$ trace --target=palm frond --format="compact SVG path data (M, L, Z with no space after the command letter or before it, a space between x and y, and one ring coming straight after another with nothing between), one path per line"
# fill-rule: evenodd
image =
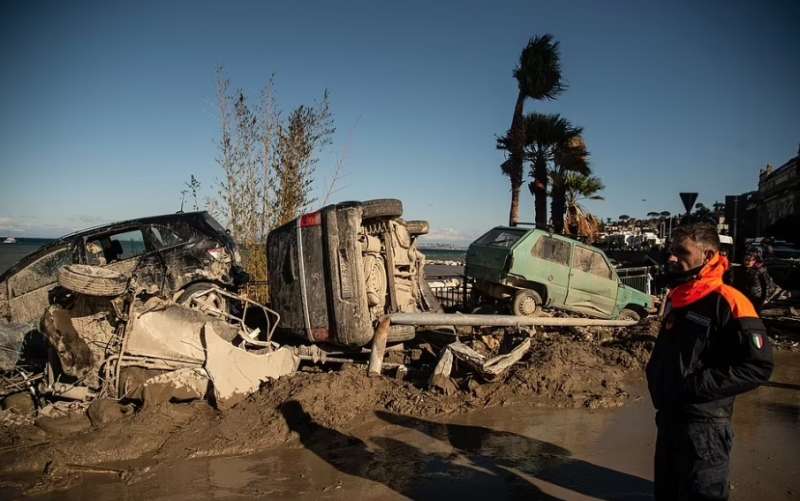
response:
M563 83L560 63L559 42L553 40L553 35L545 34L540 36L532 37L520 55L519 64L515 69L513 75L517 79L520 91L528 97L539 100L544 99L554 99L567 88L564 81Z

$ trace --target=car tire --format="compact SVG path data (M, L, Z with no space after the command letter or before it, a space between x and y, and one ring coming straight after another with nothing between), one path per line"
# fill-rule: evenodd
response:
M427 221L419 220L413 220L408 222L407 220L406 225L408 233L413 236L424 235L429 232L429 224Z
M637 323L641 321L641 317L639 313L631 309L626 308L620 311L618 318L620 320L635 320Z
M512 304L512 310L515 316L534 316L542 302L541 296L535 291L528 289L520 289L514 296Z
M403 209L402 202L397 199L373 199L361 202L362 212L362 219L384 218L399 217L403 215Z
M120 295L127 290L128 278L122 274L107 268L85 265L67 265L60 268L58 272L58 283L64 288L77 293L86 295L104 297L112 297Z
M409 341L414 339L416 334L416 330L415 326L409 325L391 325L387 340L388 343L395 343Z
M211 289L218 288L215 284L204 282L198 282L185 287L178 298L177 303L205 313L204 306L211 307L219 310L225 313L229 313L229 306L227 298L213 292L198 298L192 297L196 294Z

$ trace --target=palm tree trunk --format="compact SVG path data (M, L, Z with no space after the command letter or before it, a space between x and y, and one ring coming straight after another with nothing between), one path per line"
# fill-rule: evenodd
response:
M525 96L520 90L515 106L510 133L511 139L509 160L511 165L509 178L511 183L511 203L509 217L509 226L516 226L519 222L519 199L523 176L523 157L525 141L525 129L523 117L523 112Z
M566 213L566 189L559 183L554 185L552 190L551 211L551 215L555 233L564 234L564 220Z
M534 179L532 190L534 196L535 222L538 227L547 227L547 163L545 158L538 154L534 161L533 175Z

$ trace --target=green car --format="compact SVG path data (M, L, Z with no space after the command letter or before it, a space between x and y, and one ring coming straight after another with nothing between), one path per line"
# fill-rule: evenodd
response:
M500 226L492 229L472 243L467 251L465 275L473 281L474 291L481 296L509 302L515 315L533 315L540 306L545 306L582 313L595 317L609 319L642 319L652 307L653 301L650 295L621 283L614 268L601 250L569 238L538 229Z

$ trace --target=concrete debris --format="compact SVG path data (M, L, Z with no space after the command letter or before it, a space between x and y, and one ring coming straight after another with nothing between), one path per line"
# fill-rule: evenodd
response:
M149 378L144 382L142 399L145 405L157 405L168 402L179 402L206 398L209 388L210 379L205 369L201 368L184 368L173 371L167 372Z
M257 390L263 382L293 373L298 369L300 358L291 350L284 347L270 353L254 354L233 346L217 334L215 325L208 321L203 327L203 337L207 351L205 368L212 383L215 401L218 408L225 409L232 407L247 395Z
M480 374L485 380L490 381L497 379L501 374L520 360L528 351L531 345L530 339L526 338L514 347L510 352L491 357L488 357L459 341L447 345L436 366L430 381L430 386L444 389L448 384L444 381L449 378L453 365L454 359L462 362Z

